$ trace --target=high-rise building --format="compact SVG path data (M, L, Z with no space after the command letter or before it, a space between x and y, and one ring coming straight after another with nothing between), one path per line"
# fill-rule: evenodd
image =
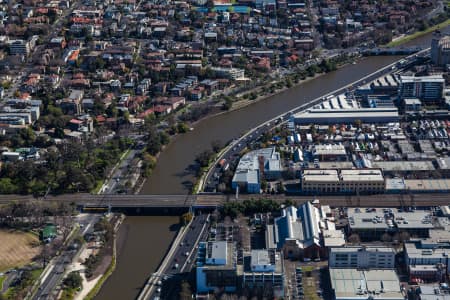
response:
M440 66L444 66L448 64L450 64L450 36L446 35L444 35L440 32L436 32L433 36L431 44L431 60L433 64Z

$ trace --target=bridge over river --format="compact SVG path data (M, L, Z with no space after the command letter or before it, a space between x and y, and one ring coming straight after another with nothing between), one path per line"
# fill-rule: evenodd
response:
M240 195L239 199L235 199L234 195L216 194L176 195L121 195L113 194L95 195L84 193L77 194L67 194L55 196L48 196L45 198L34 198L33 196L11 195L0 195L0 204L5 204L14 201L63 201L69 203L74 203L78 207L87 211L92 210L110 209L114 210L153 209L159 209L179 211L181 210L196 209L212 210L221 206L227 202L231 202L242 201L248 199L257 199L261 198L270 199L282 203L289 199L298 203L302 203L306 201L310 201L316 198L323 204L334 206L355 207L390 207L413 206L431 206L448 205L450 202L450 195L443 193L393 194L363 195L352 195L318 196L320 197L308 196L272 195Z

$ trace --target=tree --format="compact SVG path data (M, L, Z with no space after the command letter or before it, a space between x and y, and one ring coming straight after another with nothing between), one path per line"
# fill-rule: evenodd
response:
M390 234L386 233L384 233L381 237L381 241L387 243L392 241L392 238Z
M232 99L228 97L229 98L226 98L222 106L223 110L229 110L231 109L233 104Z
M354 233L355 234L350 235L348 239L348 242L354 244L358 244L360 243L360 239L359 235Z
M183 214L182 214L180 218L180 221L183 225L187 225L193 218L193 217L192 213L188 212L187 212Z
M82 287L82 278L79 273L78 271L74 271L70 273L69 273L65 280L64 281L64 285L72 289L77 289Z
M211 146L213 150L213 151L217 153L218 152L223 148L223 143L219 140L214 140L211 142Z
M409 233L405 231L401 231L400 233L399 231L398 237L398 241L400 242L404 242L409 240L410 239L410 235Z
M182 300L188 300L192 299L192 291L190 286L188 282L187 281L183 281L181 284L181 290L179 295L179 299Z
M208 166L213 154L211 150L205 150L197 155L195 159L195 160L202 168Z
M180 133L186 133L189 129L189 128L186 123L182 122L181 122L177 124L177 131Z
M9 178L1 178L0 181L0 193L3 194L12 194L16 192L17 188L17 186L13 184L11 179Z

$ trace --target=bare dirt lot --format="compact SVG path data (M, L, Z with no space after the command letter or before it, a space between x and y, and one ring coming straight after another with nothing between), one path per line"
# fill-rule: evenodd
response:
M6 230L0 229L0 272L7 270L14 267L21 266L31 262L33 258L39 254L41 250L41 246L39 246L39 241L38 237L32 234L18 231L10 230Z

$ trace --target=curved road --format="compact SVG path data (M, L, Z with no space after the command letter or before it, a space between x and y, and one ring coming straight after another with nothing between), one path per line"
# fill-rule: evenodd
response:
M382 76L393 72L396 68L395 66L402 60L406 62L405 66L413 62L417 56L424 56L428 54L430 50L430 47L419 52L404 58L398 60L388 65L383 67L378 70L355 81L317 98L281 114L265 122L250 130L239 138L234 141L223 150L214 163L208 171L205 177L201 179L199 191L203 191L206 184L212 180L213 171L216 170L216 166L219 161L225 157L228 161L234 155L238 153L244 149L248 143L255 141L266 132L270 131L275 127L281 125L277 121L283 120L283 123L287 122L290 116L320 103L327 97L331 95L339 95L344 93L348 90L360 85L370 82Z

